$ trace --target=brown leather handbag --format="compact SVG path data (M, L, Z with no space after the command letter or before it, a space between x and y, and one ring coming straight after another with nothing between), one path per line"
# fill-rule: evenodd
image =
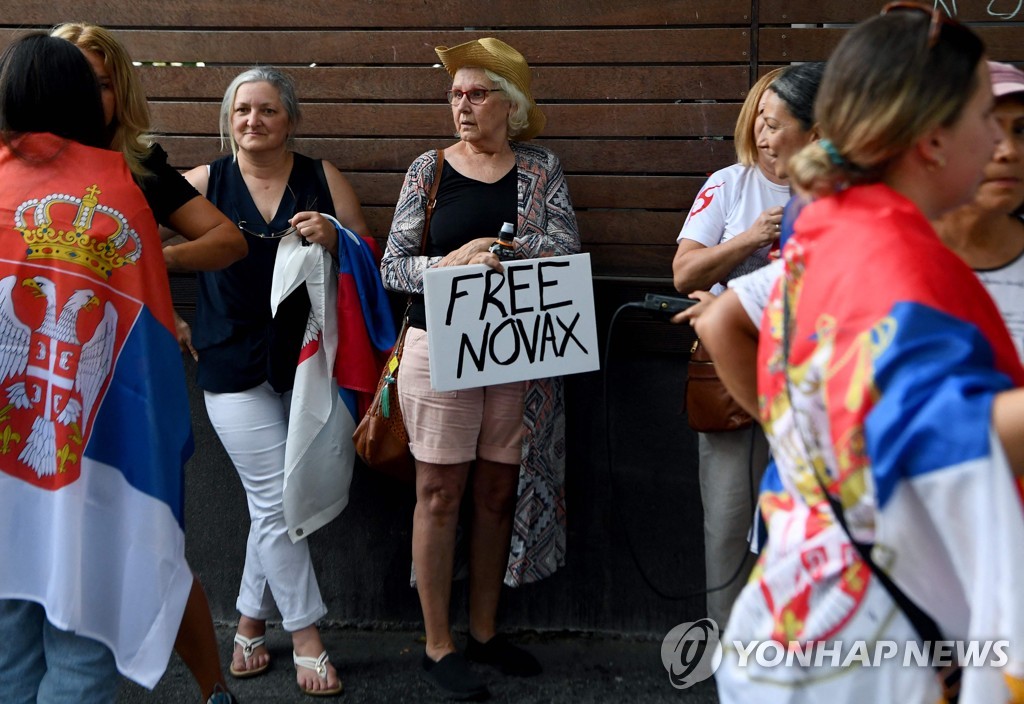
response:
M373 400L353 434L353 440L357 454L368 467L397 479L411 483L415 482L415 463L410 451L408 437L399 401L398 388L398 376L408 323L408 305L402 326L395 345L382 372ZM421 239L421 254L425 252L430 221L434 208L444 160L444 150L437 150L437 163L427 202L423 232Z
M706 433L723 432L741 429L750 426L754 420L733 398L728 392L718 376L710 356L698 339L692 347L688 368L685 395L685 402L688 424L693 430Z
M368 467L402 481L415 482L415 465L410 451L408 437L398 397L397 374L403 349L407 326L404 322L392 352L384 368L371 404L353 434L356 453Z

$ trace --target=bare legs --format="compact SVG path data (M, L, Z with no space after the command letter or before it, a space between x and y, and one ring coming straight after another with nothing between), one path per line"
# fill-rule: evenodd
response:
M456 650L451 636L449 613L455 537L460 503L468 475L469 463L453 465L438 465L417 461L416 481L417 503L414 511L412 553L419 595L426 633L426 655L436 661Z
M456 650L451 634L449 613L456 525L469 471L469 464L439 465L417 461L417 500L413 523L413 560L426 633L426 654L435 661ZM497 608L503 576L507 563L519 466L478 460L473 479L473 515L470 540L470 629L475 639L485 641L494 635Z
M175 643L175 650L189 669L201 690L204 701L210 697L217 683L227 689L221 668L216 637L208 602L201 584L197 578L193 576L193 582Z
M503 580L507 567L520 466L478 460L473 482L473 510L470 540L470 583L469 624L470 632L479 642L486 642L495 634L497 609Z

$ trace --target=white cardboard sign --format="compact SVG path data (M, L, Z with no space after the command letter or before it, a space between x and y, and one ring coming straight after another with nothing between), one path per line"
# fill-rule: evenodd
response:
M589 254L575 255L503 262L504 273L482 264L428 269L423 275L432 388L445 391L598 370L599 364L592 280Z

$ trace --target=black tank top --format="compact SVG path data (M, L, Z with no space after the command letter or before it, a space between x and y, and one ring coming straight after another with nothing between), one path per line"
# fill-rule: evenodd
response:
M479 237L496 237L505 221L517 226L518 219L518 170L515 166L504 176L496 182L489 184L469 178L459 173L447 161L443 163L441 181L438 187L436 207L431 220L426 252L427 256L442 256ZM426 330L425 309L422 295L413 296L413 302L409 312L409 325Z

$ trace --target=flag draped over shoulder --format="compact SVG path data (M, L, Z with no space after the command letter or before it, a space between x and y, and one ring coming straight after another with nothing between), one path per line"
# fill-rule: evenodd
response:
M0 513L5 527L0 539L0 597L41 602L54 626L99 640L113 651L120 672L142 685L153 688L166 668L193 578L184 557L182 465L192 451L189 407L181 358L174 331L168 281L155 221L120 154L67 142L51 135L31 134L14 145L27 160L0 146Z
M347 504L355 457L352 437L358 416L356 392L366 392L366 375L371 368L374 376L369 390L373 392L379 370L372 351L377 344L394 345L394 329L372 253L364 241L332 219L338 231L340 275L335 277L335 266L328 252L322 246L303 247L297 235L283 238L279 244L271 292L271 311L299 286L305 286L312 305L292 391L285 455L284 512L291 540L299 541L338 516Z
M790 649L809 643L842 643L842 654L857 643L920 641L910 622L871 573L834 517L812 472L817 471L831 494L840 500L850 531L859 542L874 543L873 558L906 595L934 620L946 639L965 641L1007 640L1007 663L964 667L960 704L1011 700L1010 689L1021 686L1024 675L1024 612L1018 586L1024 582L1024 514L1014 478L991 424L991 406L997 392L1024 385L1024 373L998 311L972 271L943 246L914 204L883 185L857 187L806 206L784 251L785 273L762 322L758 366L762 417L778 470L763 486L760 504L768 535L757 569L735 604L726 632L725 658L717 676L721 701L805 702L936 701L939 694L934 668L909 666L901 659L869 663L763 667L743 660L729 642L778 641Z

